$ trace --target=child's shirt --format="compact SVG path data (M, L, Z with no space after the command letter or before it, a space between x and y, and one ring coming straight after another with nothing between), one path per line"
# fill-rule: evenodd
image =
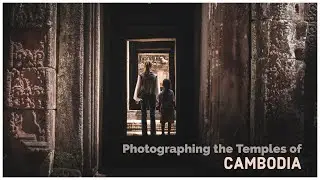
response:
M161 91L161 92L158 97L159 104L160 110L166 109L170 110L168 109L174 109L175 105L175 99L174 92L170 89L166 91L166 90Z

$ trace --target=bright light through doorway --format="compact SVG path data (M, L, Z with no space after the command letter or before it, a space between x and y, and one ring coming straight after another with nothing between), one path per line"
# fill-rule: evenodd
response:
M152 72L157 74L160 85L160 89L162 90L162 81L167 78L168 80L170 77L170 73L175 73L175 68L170 70L170 60L175 62L175 53L173 59L171 58L169 52L160 51L166 49L164 48L161 49L157 48L153 49L149 47L148 51L143 51L136 54L138 60L135 62L130 61L130 47L130 43L137 41L143 42L166 41L171 41L175 39L147 39L143 40L131 40L127 41L127 101L127 136L142 136L141 121L141 111L136 109L131 109L129 104L130 98L133 98L130 92L132 92L130 88L135 88L129 83L130 78L135 80L137 77L129 77L133 74L130 71L131 69L136 68L137 74L141 74L144 70L144 62L148 60L152 62ZM160 115L158 110L156 110L156 134L161 136L161 130ZM150 135L150 114L148 109L147 117L148 133ZM171 127L171 135L175 135L176 131L176 122ZM168 131L168 124L166 124L165 129L165 135Z

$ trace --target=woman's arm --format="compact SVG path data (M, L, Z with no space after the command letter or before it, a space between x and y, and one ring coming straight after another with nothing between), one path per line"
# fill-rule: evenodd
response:
M137 81L134 93L133 99L137 102L141 101L141 98L136 97L138 96L138 91L139 93L141 86L140 88L141 82L140 84L141 79L139 74L137 80Z
M160 87L158 79L158 76L156 76L156 82L155 91L155 95L158 96L160 92Z

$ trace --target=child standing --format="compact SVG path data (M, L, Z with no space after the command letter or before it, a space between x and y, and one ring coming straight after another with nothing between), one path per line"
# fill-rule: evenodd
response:
M171 83L169 79L164 79L163 82L163 86L164 88L158 96L159 108L160 113L161 115L160 119L162 132L162 135L164 135L165 123L168 123L168 135L170 135L171 127L171 125L174 121L175 99L174 92L170 89Z

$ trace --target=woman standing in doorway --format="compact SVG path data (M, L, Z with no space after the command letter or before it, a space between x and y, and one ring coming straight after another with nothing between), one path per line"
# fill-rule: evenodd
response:
M147 136L147 110L149 107L150 113L151 135L155 135L156 133L155 115L156 103L157 105L156 98L160 92L159 87L157 75L151 71L152 64L150 61L146 61L144 65L146 70L142 73L138 75L137 82L135 89L134 95L133 99L138 103L139 101L141 105L142 134L143 136Z

